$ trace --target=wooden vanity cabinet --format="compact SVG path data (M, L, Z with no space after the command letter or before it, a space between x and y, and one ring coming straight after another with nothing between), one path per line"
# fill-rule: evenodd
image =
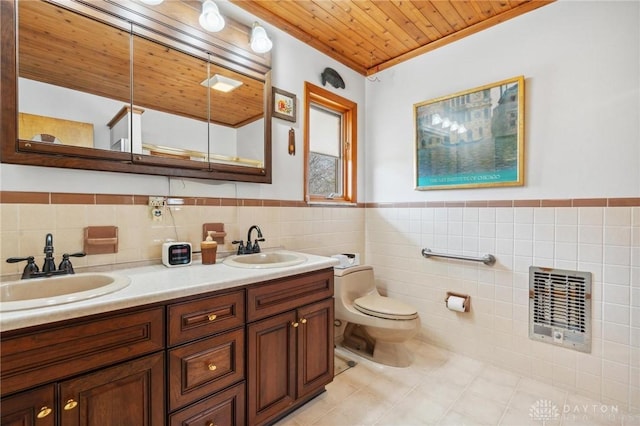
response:
M301 275L292 278L263 283L247 289L248 318L247 341L248 425L270 424L324 391L324 386L333 380L333 331L334 313L333 290L333 268Z
M169 305L167 309L168 321L168 346L167 355L169 424L178 426L197 425L237 426L245 424L245 331L245 306L244 289L230 293L211 296Z
M2 389L2 425L83 425L110 424L163 425L165 419L164 368L164 307L158 307L129 313L104 316L98 319L81 319L58 326L38 327L31 331L3 333L1 345Z
M270 424L324 391L324 386L333 380L333 268L321 270L149 306L69 320L59 323L3 332L0 346L1 426L110 425L163 426L234 426Z

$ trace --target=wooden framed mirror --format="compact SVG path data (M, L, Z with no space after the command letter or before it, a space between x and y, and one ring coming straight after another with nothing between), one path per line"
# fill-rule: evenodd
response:
M228 19L227 28L215 38L196 26L199 11L191 2L174 1L152 8L136 1L107 2L45 1L14 0L0 2L2 28L15 29L2 32L2 161L9 163L264 183L271 183L270 56L253 54L248 47L250 28ZM238 86L227 93L215 90L212 83L221 82Z

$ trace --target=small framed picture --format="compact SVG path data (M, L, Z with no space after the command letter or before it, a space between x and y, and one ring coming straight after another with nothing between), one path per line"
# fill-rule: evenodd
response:
M296 113L297 109L296 100L296 95L279 89L275 87L272 87L272 95L273 109L272 116L278 118L296 123Z

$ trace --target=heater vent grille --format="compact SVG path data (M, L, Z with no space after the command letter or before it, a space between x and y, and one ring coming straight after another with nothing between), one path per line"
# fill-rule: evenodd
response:
M535 267L531 266L529 274L530 323L529 338L576 349L585 352L590 352L591 346L591 273L565 270Z

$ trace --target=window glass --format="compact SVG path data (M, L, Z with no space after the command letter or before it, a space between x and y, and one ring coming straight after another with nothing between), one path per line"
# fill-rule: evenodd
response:
M341 114L328 110L317 105L311 103L309 115L309 194L330 199L342 195L342 155L342 119Z
M319 87L306 82L305 89L305 199L310 202L356 202L356 188L357 104Z

